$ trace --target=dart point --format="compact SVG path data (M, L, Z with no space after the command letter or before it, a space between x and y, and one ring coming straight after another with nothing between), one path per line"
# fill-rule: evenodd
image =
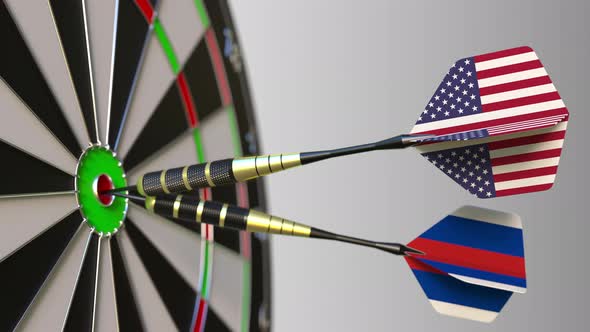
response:
M107 174L101 174L96 177L93 183L93 192L96 198L100 201L103 206L110 206L114 200L114 196L106 192L114 188L112 180Z

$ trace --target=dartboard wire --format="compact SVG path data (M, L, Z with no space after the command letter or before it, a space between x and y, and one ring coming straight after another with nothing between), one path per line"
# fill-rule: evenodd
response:
M92 316L92 331L94 331L96 324L97 303L98 287L100 271L100 264L101 248L101 244L103 237L101 234L98 238L97 249L95 272L94 284L94 288Z
M115 56L117 49L117 32L119 28L119 0L115 0L115 12L113 26L113 43L111 47L111 65L109 69L109 96L107 102L107 112L106 127L104 130L104 144L110 148L109 135L109 131L111 127L111 104L113 97L113 84L115 72ZM125 120L125 116L123 116L121 127L118 131L121 131ZM148 30L148 35L151 30L152 23L148 20L147 20L150 27ZM113 150L116 151L117 144L115 143L113 146ZM130 91L129 98L131 98L132 91ZM140 61L141 64L141 58Z
M76 287L79 281L82 271L82 269L91 240L94 233L91 229L87 229L88 236L84 248L84 252L82 256L79 264L78 271L75 284L72 290L72 293L68 302L68 308L64 317L63 316L62 331L63 331L66 325L69 313L71 309L72 302L73 302L76 290ZM84 221L81 227L83 227Z
M96 142L101 145L98 123L98 119L96 107L96 102L94 81L93 68L90 50L89 38L88 23L86 9L86 0L83 0L82 6L83 10L84 28L85 29L87 54L90 74L90 81L92 101L94 119L95 135Z
M131 101L134 95L136 85L145 56L148 43L151 37L157 15L158 1L154 7L149 0L135 0L133 1L137 9L144 18L148 26L142 46L141 52L137 63L129 91L128 91L121 119L118 124L116 136L113 143L111 140L111 123L112 111L113 87L114 83L117 37L119 18L119 3L126 0L117 0L113 41L111 71L111 76L109 88L109 92L107 118L107 125L105 137L105 143L107 147L112 143L110 147L113 151L117 151L118 146L124 126Z
M55 192L35 193L20 194L10 195L0 195L0 199L24 198L29 197L42 197L46 196L67 195L73 195L77 193L73 190L71 191L61 191Z
M65 62L72 89L74 90L74 94L78 103L79 109L85 121L83 121L86 131L91 141L94 139L94 143L100 144L96 106L93 72L90 50L87 18L86 11L86 1L82 0L81 4L82 8L86 54L88 64L90 89L93 119L93 130L89 128L84 114L82 102L78 93L78 90L74 82L74 77L72 73L63 42L58 26L58 22L57 22L54 9L52 8L51 1L48 2L48 6L54 25L55 30L60 46L62 55ZM94 133L95 138L91 138L93 131Z

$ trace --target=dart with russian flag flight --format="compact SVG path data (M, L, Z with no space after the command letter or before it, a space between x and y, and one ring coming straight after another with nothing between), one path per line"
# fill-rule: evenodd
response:
M526 289L526 279L523 242L522 224L518 215L469 206L462 207L440 221L408 244L368 240L339 234L262 212L218 202L201 200L195 196L173 196L145 197L117 193L114 195L127 198L151 212L187 224L204 223L224 228L277 235L329 240L367 247L404 257L432 305L439 313L466 319L488 322L494 320L513 293L524 293Z
M252 156L219 160L205 163L149 172L139 177L135 186L111 189L110 193L128 190L137 190L142 196L151 196L182 192L246 181L292 168L338 157L372 151L400 149L414 147L428 160L463 188L480 198L491 198L547 190L554 184L568 121L568 112L549 75L535 52L529 46L510 49L461 59L453 65L422 112L410 133L396 136L372 143L330 150L296 153Z
M519 215L465 205L444 218L417 238L406 245L426 254L420 256L414 255L404 257L434 309L441 314L483 322L492 322L497 316L514 293L526 293L526 276L522 224Z

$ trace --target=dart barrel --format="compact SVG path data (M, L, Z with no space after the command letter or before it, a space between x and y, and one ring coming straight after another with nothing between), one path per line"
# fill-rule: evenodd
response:
M139 178L137 182L137 189L140 194L144 196L150 196L175 193L195 190L200 188L213 187L232 184L246 181L301 165L300 154L297 153L293 154L282 154L255 156L221 160L188 166L147 173Z
M242 230L253 232L309 237L311 232L311 227L258 211L222 203L211 201L203 201L194 196L189 196L177 195L179 196L157 197L147 197L145 201L145 206L148 211L156 214L189 222L195 222L209 224L220 227Z

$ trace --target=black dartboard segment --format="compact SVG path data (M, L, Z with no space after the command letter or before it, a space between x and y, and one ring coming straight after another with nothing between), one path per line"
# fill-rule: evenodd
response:
M113 272L116 296L117 316L120 331L143 331L144 329L140 316L136 301L132 291L130 282L118 242L117 237L110 240Z
M0 303L0 331L11 331L16 325L36 295L75 233L82 221L82 217L79 212L75 211L35 238L17 251L0 262L0 292L2 296Z
M117 27L115 47L114 67L111 91L111 102L109 111L110 115L108 134L108 143L112 148L116 149L129 104L133 94L133 90L137 73L142 61L142 55L146 46L150 30L150 23L133 0L120 0L118 3L118 10ZM156 1L151 1L154 8Z
M58 31L65 56L85 122L91 140L97 141L97 132L91 70L89 58L88 42L86 34L86 24L84 14L84 1L74 1L50 0L51 11Z
M208 308L205 324L205 331L226 332L230 332L231 330L210 307Z
M83 262L65 324L64 331L80 332L93 330L95 294L95 290L98 268L97 266L99 253L99 236L93 233L88 244Z
M0 172L6 175L0 187L0 196L7 196L72 191L74 190L74 178L70 175L10 145L0 141L0 152L3 162L0 163Z
M222 103L217 84L215 74L205 39L202 39L187 61L183 69L187 82L193 94L193 98L198 116L200 121L203 121L208 115L222 107Z
M141 231L140 231L128 217L126 221L126 230L133 245L139 256L160 296L175 324L180 331L187 331L190 329L193 315L193 311L197 295L195 291L180 275L176 270Z
M188 130L189 128L188 122L180 93L177 88L176 83L172 83L169 87L164 97L160 102L134 143L124 160L125 167L128 172L140 163Z
M3 44L2 51L2 61L0 61L0 76L56 137L76 158L80 155L82 150L77 141L57 102L19 31L8 10L5 3L0 2L0 31L2 31Z

